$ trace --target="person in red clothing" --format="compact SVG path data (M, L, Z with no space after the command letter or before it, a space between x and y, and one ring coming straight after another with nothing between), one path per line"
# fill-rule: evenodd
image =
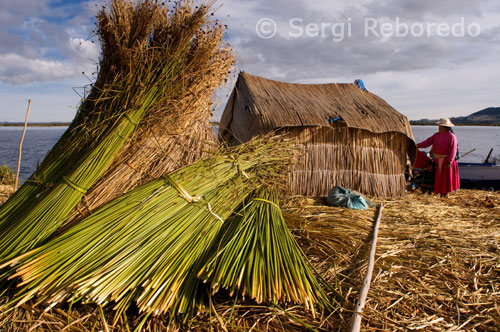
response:
M434 191L435 165L432 159L431 159L423 152L417 149L417 155L415 163L413 166L413 173L414 177L412 183L415 185L411 188L419 188L424 193L430 193Z
M458 190L460 186L459 174L458 169L458 164L456 160L457 150L457 137L452 133L451 128L455 125L448 119L441 119L437 124L439 127L439 132L436 133L423 142L417 144L417 148L424 148L432 146L433 155L433 159L436 165L434 183L434 192L443 196L447 196L451 192Z

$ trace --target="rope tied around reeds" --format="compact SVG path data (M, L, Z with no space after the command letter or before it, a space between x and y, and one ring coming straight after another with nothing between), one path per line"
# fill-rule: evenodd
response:
M210 202L206 201L203 196L198 196L194 197L188 193L186 189L185 189L177 182L171 177L168 175L166 175L165 178L172 187L177 190L181 197L185 199L187 202L192 203L197 203L201 201L202 200L204 200L206 204L208 212L218 220L222 223L224 223L224 220L218 215L214 212L213 211Z
M176 189L180 196L190 203L198 202L203 198L202 196L198 196L194 197L189 194L186 189L185 189L169 175L166 175L165 178L170 185L175 189Z
M204 196L193 196L184 188L170 176L168 174L164 177L171 186L176 189L180 196L185 199L189 203L198 203L203 200L206 205L207 210L209 213L223 224L224 223L224 219L215 213L212 208L210 202L206 200ZM232 155L233 162L234 161L233 165L236 165L238 173L242 174L246 179L250 178L243 170L241 165L237 159ZM274 204L270 200L269 203Z
M138 126L138 123L134 121L129 117L127 113L123 113L123 115L125 118L126 119L134 126Z
M195 203L200 201L205 198L202 196L193 196L169 175L165 175L164 177L171 186L177 190L181 197L190 203ZM232 155L233 163L237 168L238 173L247 179L251 179L248 175L243 169L240 163L234 155ZM212 210L209 202L207 202L208 211L212 214ZM219 216L215 215L217 219L220 219L223 223L223 221ZM271 203L273 202L268 202Z
M43 187L43 189L46 189L51 187L55 184L53 183L45 182L41 180L36 179L36 177L34 177L32 178L27 180L22 184L34 184L38 186Z
M207 201L207 206L209 213L221 222L221 224L224 224L224 220L218 215L214 212L213 212L210 202Z
M87 193L88 189L86 189L80 186L76 183L69 179L68 177L64 176L62 178L64 183L66 184L73 189L83 194L84 195Z

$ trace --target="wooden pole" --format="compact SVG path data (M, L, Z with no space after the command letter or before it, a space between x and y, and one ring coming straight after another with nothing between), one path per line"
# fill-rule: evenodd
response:
M380 223L382 216L383 204L380 204L376 221L374 227L372 242L368 263L367 270L360 293L358 301L354 311L355 311L352 322L351 328L350 332L358 332L360 331L362 316L363 309L364 309L372 277L375 259L376 245L378 236L378 232Z
M475 148L471 150L460 156L460 158L462 158L466 156L475 151L477 150Z
M22 146L24 139L27 126L28 119L30 111L31 101L31 99L29 99L28 107L24 125L24 127L19 147L18 161L17 168L16 176L14 186L14 192L17 190L19 174L20 170L21 159L22 151Z
M488 154L485 160L484 161L485 164L488 163L490 157L493 151L493 149L492 147Z

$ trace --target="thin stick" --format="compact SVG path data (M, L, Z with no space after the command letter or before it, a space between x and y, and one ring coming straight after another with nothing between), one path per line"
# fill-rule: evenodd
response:
M19 151L17 169L16 176L14 184L14 192L17 190L19 173L20 171L21 158L22 150L22 146L24 139L27 126L28 119L30 111L31 101L31 99L29 99L28 107L24 125L24 128L19 146Z
M475 151L477 150L475 148L471 150L460 156L460 158L462 158L466 156Z
M380 204L376 221L374 227L372 242L368 263L367 270L365 278L363 282L363 286L360 293L359 299L354 311L355 311L352 322L351 328L350 332L359 332L361 324L362 314L366 301L371 281L374 266L376 247L377 240L379 227L382 216L383 204Z
M488 154L485 160L484 159L484 163L488 163L490 157L493 151L493 149L492 147Z
M102 322L104 329L105 332L110 332L108 325L106 321L106 319L103 311L102 306L99 305L99 311Z

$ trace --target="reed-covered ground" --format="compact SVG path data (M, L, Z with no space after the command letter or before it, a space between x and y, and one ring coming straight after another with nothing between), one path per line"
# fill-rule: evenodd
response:
M446 198L413 193L396 200L373 200L385 204L378 242L375 270L362 325L364 331L499 331L500 325L500 192L462 190ZM300 198L294 198L283 204L286 221L304 251L317 270L332 284L342 290L338 297L339 309L331 314L314 318L299 307L281 307L238 300L220 294L213 299L212 312L196 317L189 325L170 324L171 329L203 331L215 330L226 331L307 330L348 331L354 305L365 272L375 208L364 211L355 211L324 206L325 201ZM117 324L111 326L112 314L92 305L80 305L55 307L45 312L44 307L27 304L2 317L0 323L0 331L126 331L134 325L134 311L130 310ZM165 330L169 323L167 318L158 317L150 321L145 330L156 331ZM8 300L5 294L1 301Z
M385 204L377 248L377 257L372 284L363 320L366 331L500 331L500 194L483 191L462 190L446 198L414 193L397 200L385 201L376 200ZM355 212L337 208L329 208L312 201L299 204L293 204L289 211L295 216L301 216L305 221L295 223L302 247L321 271L340 284L345 302L342 309L330 319L331 327L346 331L352 315L349 311L353 308L366 268L366 263L370 242L369 238L375 210Z
M3 204L8 198L12 193L13 189L13 185L6 185L0 184L0 204Z

